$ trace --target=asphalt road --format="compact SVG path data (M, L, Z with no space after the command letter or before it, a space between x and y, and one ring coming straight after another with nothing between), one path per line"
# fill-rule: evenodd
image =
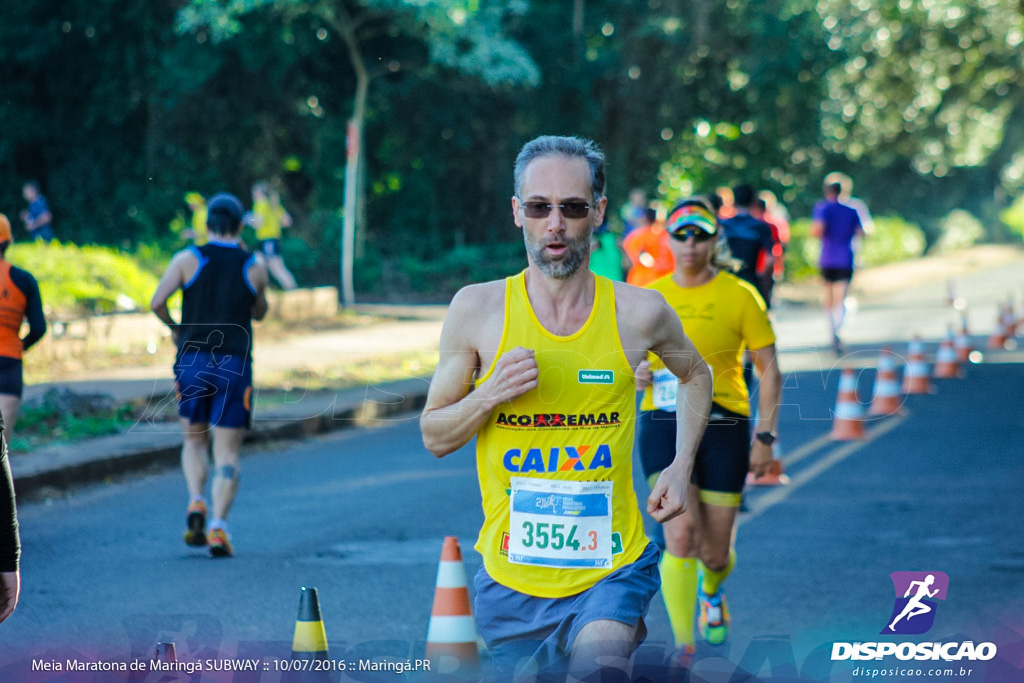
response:
M414 659L423 652L442 540L452 534L460 539L470 577L481 562L471 546L482 518L470 447L437 461L420 444L415 414L370 427L293 443L268 444L243 459L241 491L231 517L237 557L215 561L181 543L185 488L178 471L152 471L21 505L24 589L18 611L0 627L0 681L126 680L126 673L72 678L66 673L31 670L44 662L148 660L156 642L175 642L179 660L289 657L301 586L317 586L332 657ZM990 354L963 379L937 381L934 395L909 397L903 414L869 422L866 440L844 444L828 441L840 365L870 365L880 343L901 344L915 328L930 334L938 319L952 315L933 286L865 305L857 314L849 358L802 350L795 334L815 335L815 311L780 313L780 345L788 347L780 451L792 484L749 491L737 538L738 565L726 584L734 622L729 644L719 647L700 646L692 680L859 680L854 667L909 668L900 661L830 661L832 643L894 640L882 635L896 597L890 573L900 571L945 572L950 587L927 634L902 637L906 640L994 642L999 653L991 662L909 663L910 674L881 676L882 680L1024 681L1024 477L1020 388L1024 380L1024 354ZM639 653L636 675L659 681L671 638L663 607L656 597L648 619L650 637ZM273 669L258 676L202 674L190 680L280 680ZM859 375L861 399L867 403L874 373L869 368ZM989 289L1004 292L1015 272ZM966 286L983 288L991 273Z

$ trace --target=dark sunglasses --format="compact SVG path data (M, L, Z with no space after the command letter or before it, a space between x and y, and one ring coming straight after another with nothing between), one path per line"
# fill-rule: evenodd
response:
M690 229L688 230L681 230L671 233L672 238L681 242L687 241L690 237L694 238L697 243L704 242L712 239L716 236L701 229Z
M560 204L553 204L536 201L523 202L522 206L525 216L529 218L544 218L548 217L552 209L558 208L564 218L575 219L585 218L593 207L589 204L582 202L567 202Z

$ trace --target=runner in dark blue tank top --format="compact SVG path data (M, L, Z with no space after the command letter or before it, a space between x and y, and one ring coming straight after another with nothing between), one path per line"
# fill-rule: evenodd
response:
M200 247L192 246L174 256L151 301L151 309L171 330L178 349L174 370L179 411L184 431L182 463L190 498L186 522L185 543L195 546L208 546L212 557L233 555L226 519L237 490L240 446L251 416L252 372L252 320L261 320L269 308L265 295L267 270L243 247L240 238L243 211L240 201L231 194L218 194L209 200L207 221L210 242ZM204 496L210 457L210 426L213 430L214 473L211 492L213 515L207 527L207 508ZM182 290L181 323L175 322L168 311L167 300L178 289Z

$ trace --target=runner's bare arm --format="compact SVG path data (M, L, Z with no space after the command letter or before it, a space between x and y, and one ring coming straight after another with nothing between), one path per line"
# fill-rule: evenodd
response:
M269 277L265 265L255 260L249 268L248 275L249 280L256 292L256 299L251 308L251 316L253 320L263 320L269 309L269 305L266 296L266 291L269 281Z
M185 275L189 265L195 266L199 263L195 256L187 249L179 252L173 257L159 283L151 301L151 309L157 317L173 331L177 328L178 323L171 317L167 306L167 302L171 295L185 284L186 280Z
M651 350L661 358L665 365L678 379L676 414L677 422L676 456L671 464L662 471L648 498L648 511L657 522L662 523L686 510L688 489L696 450L705 429L710 411L712 395L712 378L708 366L689 338L685 334L678 316L661 297L651 315L653 321Z
M442 331L439 362L429 389L426 404L420 420L421 432L425 448L439 458L460 448L470 441L496 406L536 388L539 374L533 350L518 347L507 352L497 360L493 373L478 389L472 390L475 373L482 370L479 343L482 327L487 321L482 321L481 316L495 308L493 283L462 289L453 300Z
M774 343L762 348L749 351L759 378L758 391L759 398L758 409L758 420L754 433L776 432L782 384L781 375L777 362L776 347ZM750 470L757 476L765 475L773 458L773 448L755 439L751 447Z

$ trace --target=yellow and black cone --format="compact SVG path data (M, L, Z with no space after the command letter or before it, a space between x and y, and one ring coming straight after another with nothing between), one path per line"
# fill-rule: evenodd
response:
M301 587L299 609L294 632L292 654L292 659L319 660L328 660L328 646L316 588Z
M294 633L291 660L296 661L328 660L328 648L325 630L316 588L301 587L299 607ZM287 683L330 681L330 674L328 668L320 669L313 667L292 667L289 674L283 680Z

